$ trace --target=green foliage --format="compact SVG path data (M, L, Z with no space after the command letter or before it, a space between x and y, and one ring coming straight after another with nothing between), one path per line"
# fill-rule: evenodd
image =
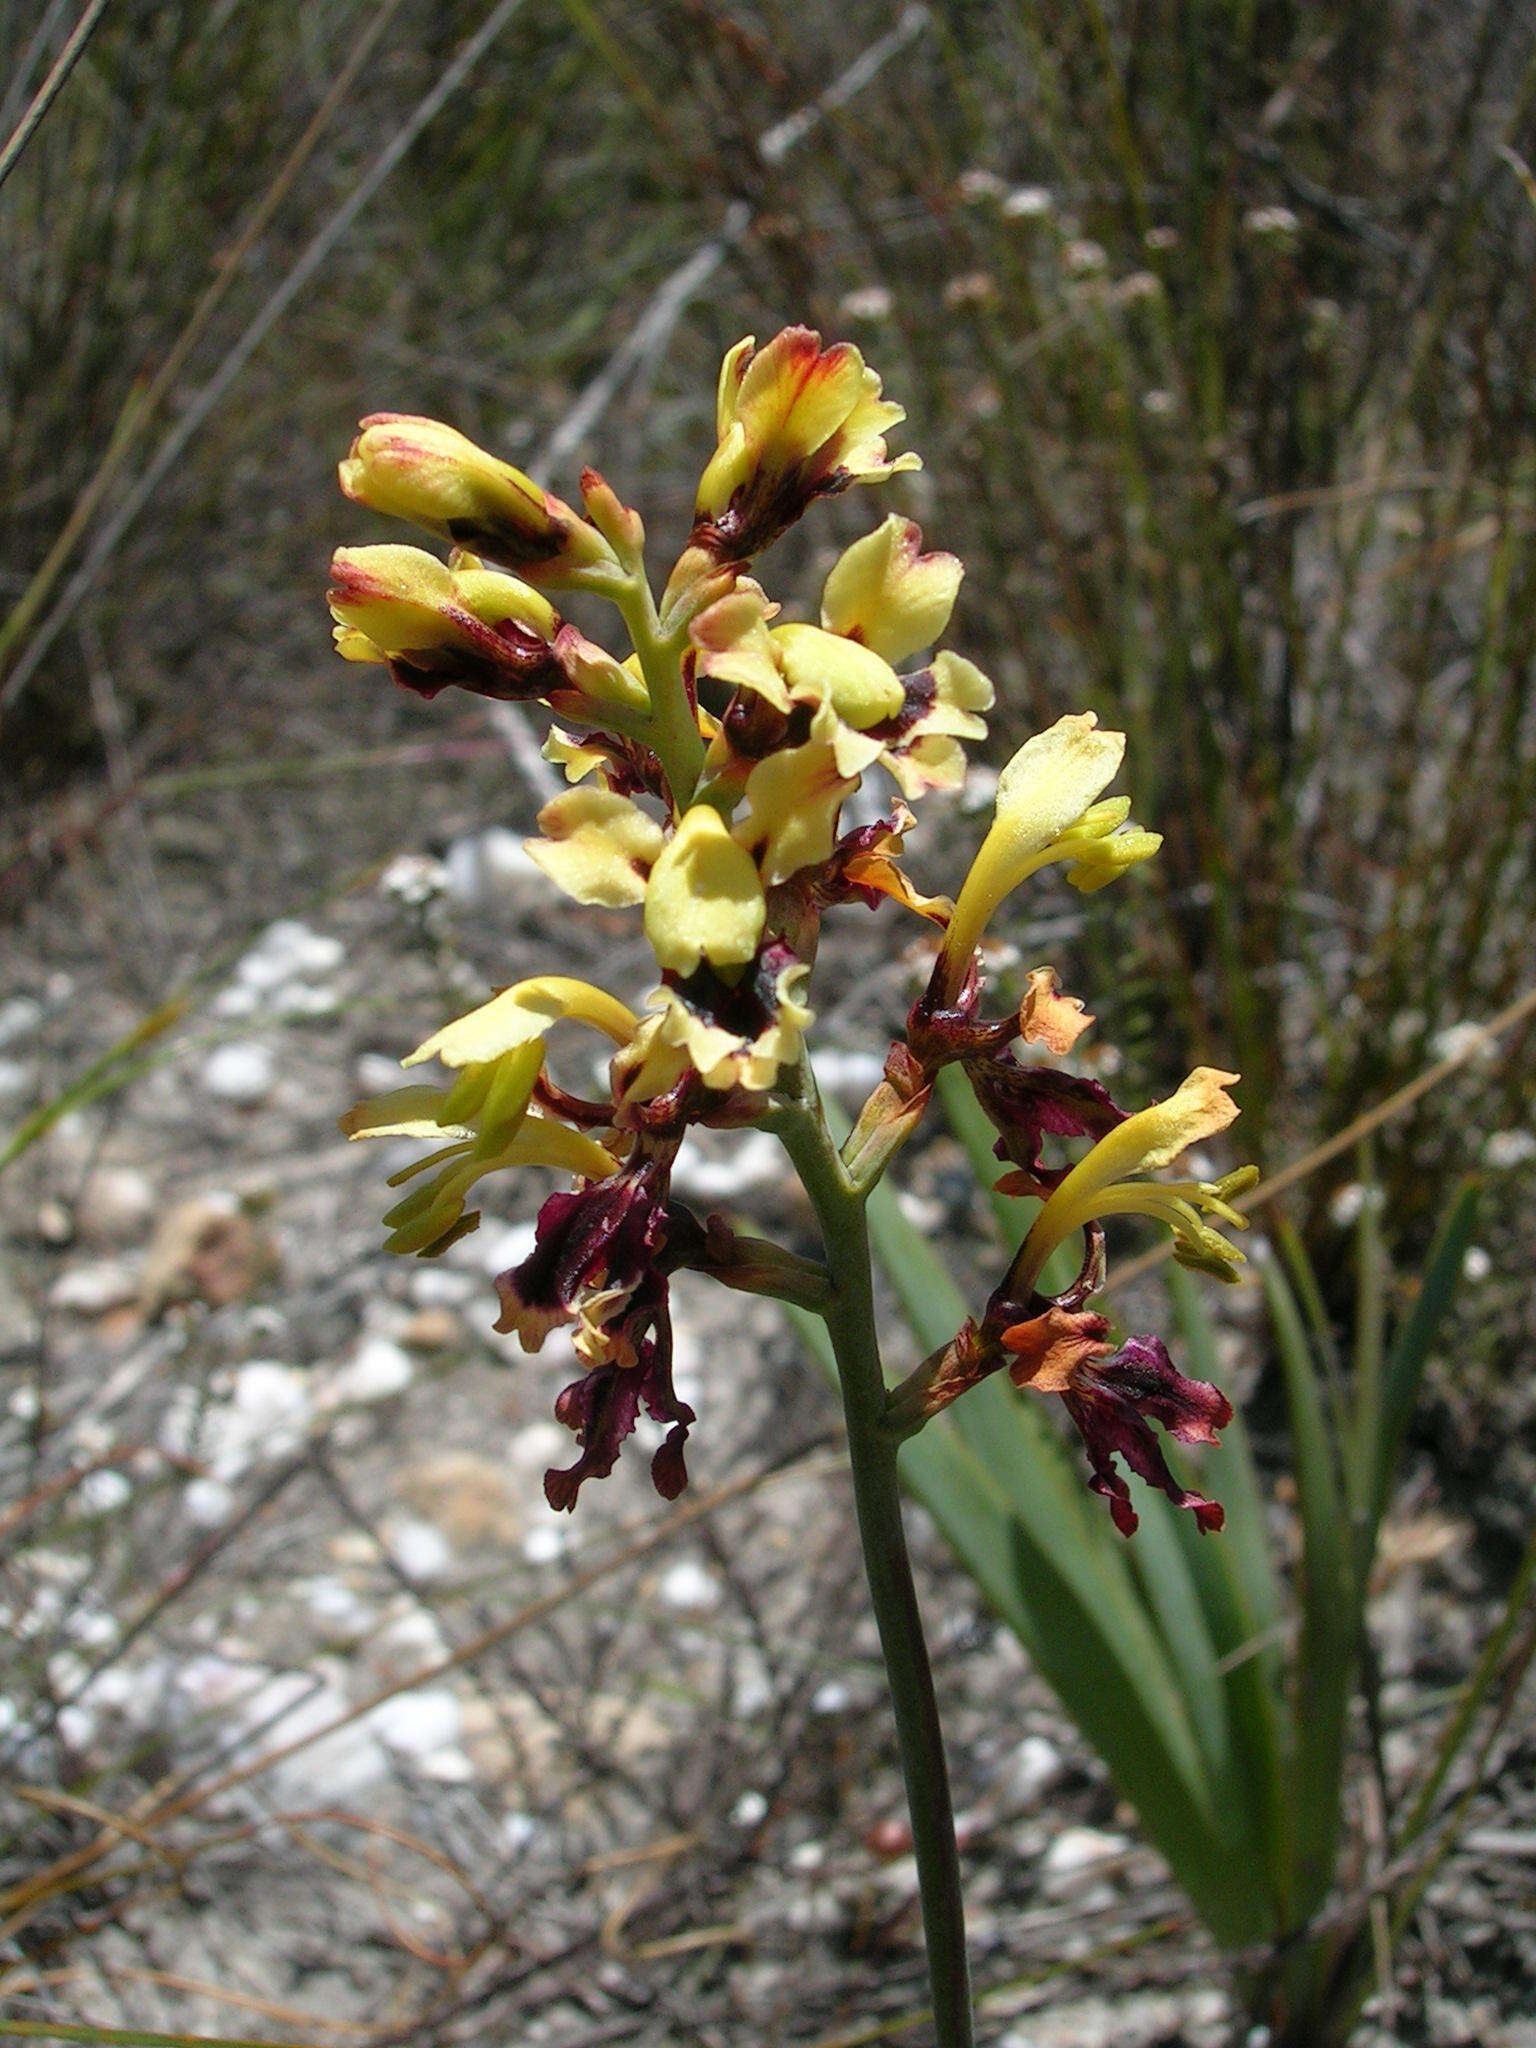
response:
M1079 1463L1038 1403L997 1375L963 1398L903 1448L903 1475L999 1617L1013 1630L1071 1718L1099 1754L1221 1947L1244 1954L1252 2009L1288 2042L1344 2040L1367 1979L1363 1910L1337 1912L1354 1703L1361 1689L1365 1599L1381 1522L1429 1355L1452 1307L1478 1200L1470 1183L1455 1196L1416 1284L1394 1288L1370 1203L1356 1232L1361 1283L1352 1372L1341 1385L1311 1268L1297 1238L1281 1228L1284 1261L1266 1260L1261 1269L1283 1388L1296 1488L1297 1556L1289 1574L1240 1418L1188 1474L1227 1506L1226 1532L1202 1538L1189 1517L1137 1481L1138 1535L1128 1545L1084 1488ZM935 1252L882 1187L868 1204L874 1253L920 1350L944 1344L964 1315L964 1302ZM1173 1268L1167 1282L1187 1368L1201 1378L1217 1378L1215 1332L1195 1281ZM978 1166L990 1163L988 1137L960 1112L956 1126ZM993 1196L1011 1236L1029 1206ZM1387 1301L1408 1303L1387 1335ZM1268 1950L1274 1963L1255 1971L1251 1955Z

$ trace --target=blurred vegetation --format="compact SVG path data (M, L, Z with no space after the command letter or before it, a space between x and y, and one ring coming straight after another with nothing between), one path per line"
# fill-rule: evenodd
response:
M1249 1150L1278 1157L1425 1065L1439 1032L1507 1002L1528 972L1536 787L1536 549L1532 549L1536 216L1523 168L1536 156L1536 21L1519 5L1164 0L933 9L919 25L888 6L579 0L514 16L191 439L88 592L50 621L74 567L241 333L488 10L473 3L373 5L115 5L0 197L3 594L15 692L2 729L9 813L99 775L100 719L87 684L93 644L117 680L138 770L345 744L410 726L410 708L336 682L317 596L326 549L343 532L329 474L359 412L388 406L438 412L514 459L530 460L651 299L739 202L750 224L622 383L602 433L617 485L661 509L658 554L685 526L718 351L739 333L802 317L858 340L905 403L928 468L906 495L933 540L967 559L966 643L1000 683L999 752L1064 708L1090 705L1130 730L1137 810L1168 836L1152 885L1093 922L1079 965L1137 1064L1166 1076L1203 1057L1243 1070ZM1389 1216L1416 1255L1467 1143L1456 1097L1443 1094L1383 1140ZM68 26L36 0L4 10L12 122ZM238 239L370 23L379 40L249 250ZM758 144L903 19L904 45L791 148ZM1484 1128L1516 1120L1530 1100L1517 1047L1501 1082L1474 1076ZM221 295L162 398L154 382L215 279ZM106 459L110 480L62 560L57 542ZM860 509L844 501L801 548L856 530ZM584 445L548 480L568 488Z

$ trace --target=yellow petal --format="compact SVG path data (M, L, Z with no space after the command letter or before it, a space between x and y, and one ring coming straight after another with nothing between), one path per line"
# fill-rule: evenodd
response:
M855 639L894 665L935 644L949 622L964 568L953 554L921 554L921 531L913 522L892 514L875 530L848 548L831 570L822 593L821 624L831 632Z
M735 588L702 611L689 628L702 672L720 681L752 690L781 712L788 714L793 705L780 670L775 644L767 623L777 610L753 578L740 577Z
M718 811L702 803L688 810L654 867L645 896L645 933L663 970L690 975L704 958L717 967L742 966L754 958L767 915L762 886L753 859L732 837Z
M803 868L829 859L833 847L839 809L858 783L839 774L834 746L814 738L802 746L770 754L755 765L745 782L748 816L736 828L736 835L756 853L764 883L773 886Z
M888 662L868 648L817 627L804 624L788 624L772 629L770 638L787 683L793 696L812 702L830 702L838 717L860 731L899 714L906 700L901 680Z
M601 788L579 788L558 796L541 809L538 822L544 837L524 842L531 857L562 890L577 902L612 907L635 905L644 901L647 877L664 845L663 827L627 798Z
M442 1121L439 1114L446 1102L448 1091L425 1084L404 1087L361 1102L339 1119L340 1127L349 1139L408 1136L439 1139L445 1134L467 1138L474 1134L466 1127L454 1127Z
M569 977L543 975L513 985L477 1009L447 1025L412 1052L402 1064L410 1066L434 1057L453 1067L496 1058L514 1047L542 1037L552 1024L565 1019L592 1025L621 1045L629 1040L638 1020L627 1006L591 984Z

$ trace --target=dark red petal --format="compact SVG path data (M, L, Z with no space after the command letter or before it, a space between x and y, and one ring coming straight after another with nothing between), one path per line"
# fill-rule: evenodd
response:
M1220 1504L1181 1487L1172 1475L1148 1418L1155 1420L1180 1441L1216 1443L1218 1431L1232 1419L1231 1405L1216 1387L1179 1375L1160 1339L1153 1337L1132 1337L1120 1351L1083 1366L1074 1388L1062 1398L1084 1441L1092 1468L1091 1489L1108 1500L1117 1527L1128 1537L1138 1525L1127 1484L1114 1466L1115 1457L1179 1506L1192 1512L1201 1531L1220 1531L1225 1519Z

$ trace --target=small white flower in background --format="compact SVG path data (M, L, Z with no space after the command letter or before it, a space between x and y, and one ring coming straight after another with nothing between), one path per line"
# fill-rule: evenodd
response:
M1463 1275L1470 1282L1475 1284L1487 1280L1492 1270L1492 1260L1486 1249L1480 1246L1474 1245L1468 1247L1463 1259Z
M1329 1220L1338 1228L1345 1229L1357 1221L1364 1208L1366 1192L1360 1183L1350 1182L1338 1189L1330 1199L1328 1209Z
M740 1796L731 1811L731 1819L735 1825L744 1828L754 1828L760 1825L768 1813L768 1801L762 1793L756 1790L749 1790Z
M1038 219L1048 216L1054 209L1054 201L1049 189L1038 185L1022 185L1009 191L1002 201L1001 210L1004 217L1012 219Z
M1280 239L1292 237L1298 233L1300 225L1297 215L1282 204L1251 209L1245 214L1243 224L1246 230L1255 237Z
M1479 1065L1489 1066L1498 1058L1498 1043L1490 1037L1482 1025L1471 1021L1464 1021L1444 1028L1435 1034L1430 1049L1436 1060L1442 1061L1469 1057Z
M1094 240L1084 238L1071 241L1067 244L1063 258L1066 268L1072 275L1082 277L1100 275L1108 266L1108 256L1103 246Z
M894 295L887 287L877 285L852 289L843 296L839 309L844 316L853 320L882 321L890 316L894 308Z
M430 856L417 853L404 853L391 860L379 878L380 893L393 897L408 907L419 908L447 891L448 871L442 862Z
M957 185L961 197L969 204L981 204L1002 198L1007 190L1005 181L988 168L971 167L960 174Z
M1494 1170L1513 1169L1536 1161L1536 1135L1525 1129L1514 1128L1493 1133L1488 1137L1484 1149L1484 1163Z
M1142 397L1142 405L1145 412L1151 417L1161 419L1171 417L1177 410L1177 397L1172 391L1159 387L1146 391Z
M1144 243L1149 252L1166 253L1178 247L1180 238L1178 230L1170 225L1162 224L1148 229L1144 237Z

